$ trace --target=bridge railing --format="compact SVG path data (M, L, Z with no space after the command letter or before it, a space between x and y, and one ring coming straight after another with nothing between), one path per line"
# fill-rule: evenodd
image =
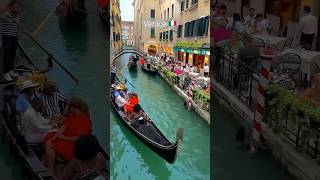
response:
M214 48L214 69L215 77L216 81L224 86L235 95L237 96L239 100L246 104L250 109L254 110L255 94L255 89L258 84L258 80L259 74L254 70L233 56L227 53L221 48Z

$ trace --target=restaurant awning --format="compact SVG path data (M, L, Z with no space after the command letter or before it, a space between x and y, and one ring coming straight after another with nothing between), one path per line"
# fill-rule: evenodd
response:
M189 53L205 55L210 55L210 45L206 44L208 43L201 42L197 42L183 41L179 41L181 42L177 42L173 49L175 50L173 51L179 51Z

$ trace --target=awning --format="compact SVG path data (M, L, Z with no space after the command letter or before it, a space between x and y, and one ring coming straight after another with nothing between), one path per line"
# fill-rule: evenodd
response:
M177 42L173 49L175 50L173 51L179 51L189 53L205 55L210 55L210 45L206 44L208 43L201 42L197 42L183 41L179 41L181 42Z

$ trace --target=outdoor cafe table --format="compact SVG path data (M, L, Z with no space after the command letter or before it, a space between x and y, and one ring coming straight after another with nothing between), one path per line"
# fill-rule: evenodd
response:
M257 38L262 39L265 43L266 44L269 39L270 43L271 44L276 45L280 50L283 46L286 40L286 38L280 37L269 35L265 33L261 33L263 34L256 34L252 35L253 38Z
M304 73L307 78L308 82L310 80L311 72L311 62L316 62L314 63L320 64L320 52L318 51L311 51L307 50L299 49L288 48L281 52L281 54L282 56L289 53L294 53L298 54L301 58L302 62L301 63L300 71L301 69L302 73Z

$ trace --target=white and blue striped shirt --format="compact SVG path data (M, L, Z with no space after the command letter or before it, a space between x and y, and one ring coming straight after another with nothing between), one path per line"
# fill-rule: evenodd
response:
M18 16L14 16L9 14L10 13L5 13L4 17L2 19L2 35L5 36L18 37L18 25L20 20Z
M43 111L42 113L44 117L49 118L54 115L61 115L64 109L66 101L66 97L61 94L57 92L54 92L53 95L52 95L49 97L43 94L40 95L40 97L42 101L43 107Z

